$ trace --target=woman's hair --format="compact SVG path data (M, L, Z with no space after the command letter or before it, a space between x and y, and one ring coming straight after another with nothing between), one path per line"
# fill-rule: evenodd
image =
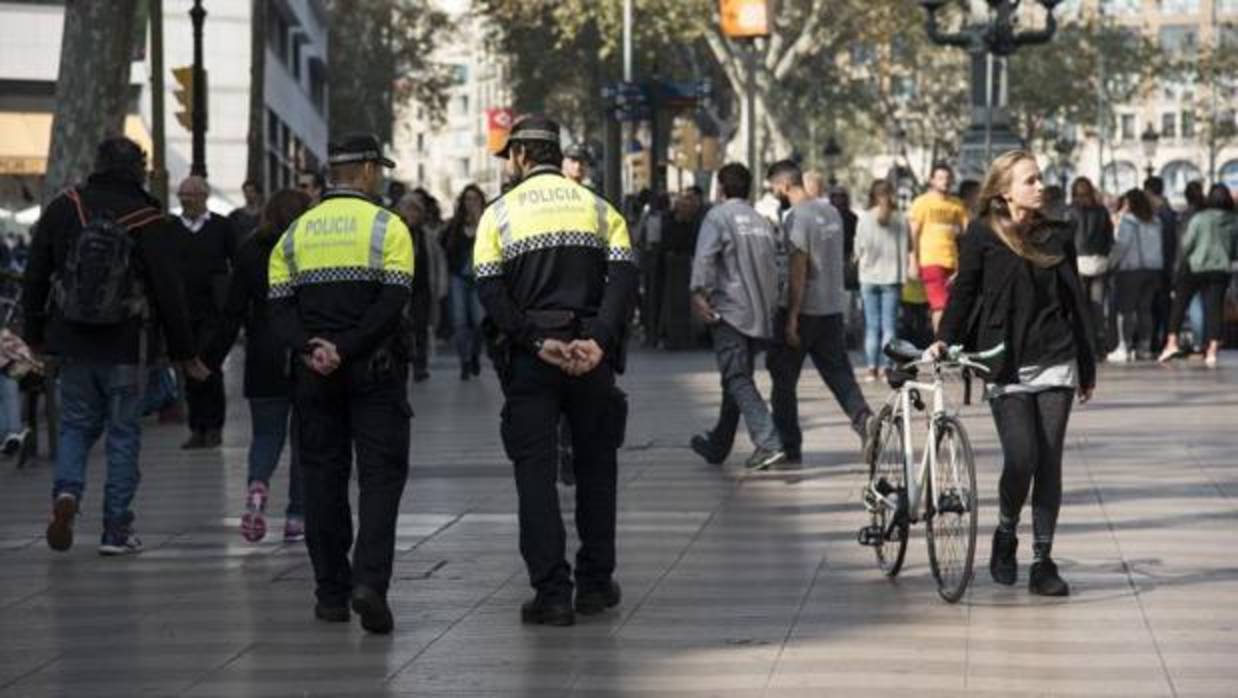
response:
M1210 189L1206 201L1206 207L1210 209L1217 209L1231 212L1235 210L1235 205L1231 193L1226 185L1219 183L1214 183Z
M871 184L868 195L868 208L875 209L878 222L882 225L887 225L896 206L894 188L887 179L877 179Z
M1200 210L1207 207L1206 199L1204 195L1203 184L1200 180L1192 180L1185 185L1184 192L1184 196L1189 206L1195 210Z
M408 224L407 218L403 215L406 209L415 209L420 213L424 222L426 215L426 208L423 197L413 192L410 192L403 195L396 204L397 211Z
M1155 213L1150 199L1144 191L1138 188L1132 188L1124 194L1124 200L1130 212L1139 220L1146 223L1153 221Z
M445 233L447 240L451 240L456 236L461 234L467 222L467 213L466 202L470 193L474 193L481 199L483 209L487 200L483 191L476 184L470 183L464 187L456 201L453 216L449 223Z
M310 207L311 199L307 193L297 189L283 189L276 192L268 199L261 212L259 224L255 231L254 236L263 240L278 238L301 215Z
M1075 179L1071 186L1071 204L1077 206L1094 206L1098 203L1095 188L1089 177L1084 176L1080 176Z
M1030 221L1017 223L1013 220L1006 197L1013 185L1013 171L1018 164L1025 161L1036 162L1034 155L1024 150L1011 150L997 157L990 166L981 189L977 213L978 218L986 223L1002 242L1019 256L1041 267L1053 266L1062 260L1062 256L1045 251L1044 246L1052 236L1052 227L1040 211L1035 212Z
M441 208L437 199L424 188L420 186L412 190L411 194L419 197L424 205L427 223L436 225L442 221L442 217Z

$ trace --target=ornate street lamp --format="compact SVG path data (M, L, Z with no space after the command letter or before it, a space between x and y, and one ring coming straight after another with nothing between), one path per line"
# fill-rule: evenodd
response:
M1066 190L1068 186L1068 174L1067 169L1069 166L1071 157L1077 145L1076 140L1069 131L1063 129L1054 142L1054 149L1058 155L1058 159L1056 163L1061 187Z
M830 135L824 148L823 153L827 169L829 186L834 186L837 182L835 174L837 164L843 152L840 146L833 135Z
M1158 146L1160 135L1149 122L1140 137L1141 145L1147 162L1146 169L1147 177L1152 177L1154 172L1154 162Z
M1057 22L1052 13L1061 0L1037 0L1047 13L1045 27L1039 30L1019 31L1017 13L1022 0L982 0L987 5L989 18L986 22L969 24L959 31L951 33L943 32L938 23L938 13L947 4L947 0L919 0L926 13L926 32L935 44L965 49L971 56L971 93L972 117L960 149L960 168L965 176L978 177L983 175L997 148L1004 150L1022 147L1022 142L1011 129L1006 111L1005 59L1023 46L1048 43L1056 32ZM980 5L980 0L972 0L973 5Z

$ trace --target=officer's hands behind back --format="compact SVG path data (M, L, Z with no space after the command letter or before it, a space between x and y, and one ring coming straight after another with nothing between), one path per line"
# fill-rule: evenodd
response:
M576 340L570 343L554 339L545 339L542 343L538 356L543 361L556 367L573 376L581 376L595 369L601 363L605 353L595 340L589 339Z

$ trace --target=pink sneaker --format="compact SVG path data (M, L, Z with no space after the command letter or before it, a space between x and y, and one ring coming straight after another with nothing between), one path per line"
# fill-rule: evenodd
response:
M284 543L296 543L304 540L305 536L305 526L303 518L295 516L290 516L286 519L284 531Z
M264 515L268 497L268 486L260 481L254 481L250 486L246 501L246 510L241 519L241 533L245 540L251 543L259 542L265 537L267 528Z

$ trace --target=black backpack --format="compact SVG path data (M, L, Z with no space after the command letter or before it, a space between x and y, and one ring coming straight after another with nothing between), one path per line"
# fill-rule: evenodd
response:
M54 280L53 300L65 321L76 324L94 326L116 325L146 314L147 303L135 262L133 230L162 218L162 213L153 207L145 207L119 217L108 211L87 211L77 190L72 188L65 194L75 205L81 225L79 233L70 242L64 264Z

